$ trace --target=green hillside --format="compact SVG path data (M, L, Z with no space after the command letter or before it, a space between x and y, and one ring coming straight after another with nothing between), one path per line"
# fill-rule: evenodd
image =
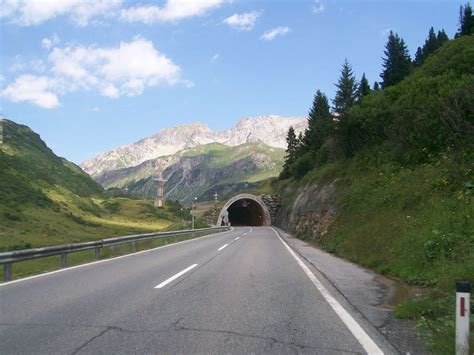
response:
M380 91L372 92L347 112L333 134L320 149L306 153L287 168L277 185L286 206L291 206L300 188L309 184L322 187L335 186L334 201L327 202L338 208L326 232L310 237L326 250L378 271L422 288L422 296L408 300L396 310L396 315L415 320L435 353L452 353L454 341L454 299L455 281L469 280L474 285L474 35L452 40L439 49L400 83ZM299 230L300 237L308 239L309 233Z
M78 167L72 163L55 155L46 145L37 134L27 127L8 120L2 120L4 138L0 148L0 251L84 241L119 235L162 229L176 222L178 212L169 210L159 211L153 207L152 201L123 198L106 198L103 189Z
M171 200L178 200L182 202L190 202L194 196L201 200L212 199L213 193L218 192L222 199L242 191L257 191L266 179L277 176L281 171L285 150L268 146L261 142L252 142L232 147L217 143L213 143L186 150L169 157L161 157L154 160L147 161L135 167L106 172L95 179L106 188L128 188L131 193L140 196L151 197L155 192L152 179L156 174L156 165L162 162L171 160L163 174L168 180L166 187L167 198Z

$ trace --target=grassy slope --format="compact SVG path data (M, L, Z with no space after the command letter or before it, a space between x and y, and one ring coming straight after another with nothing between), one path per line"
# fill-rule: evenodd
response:
M454 341L454 287L456 281L467 280L474 284L474 153L472 142L456 138L450 147L430 146L438 141L449 141L449 137L439 137L432 125L441 124L436 115L447 107L440 98L447 98L473 84L474 38L462 38L449 43L429 59L426 64L397 86L368 98L357 111L358 117L366 120L361 127L372 127L376 119L381 123L389 117L394 125L386 142L359 151L353 158L327 164L309 173L300 181L287 180L278 182L280 191L290 187L291 192L283 197L285 203L292 203L297 187L309 183L325 184L336 180L338 213L327 233L316 241L325 249L382 273L397 277L411 284L427 286L427 294L422 298L409 300L396 309L396 315L416 320L433 351L437 353L452 353ZM472 91L466 90L459 101L468 114L467 121L472 123ZM398 146L394 145L396 134L405 135L407 140ZM367 129L367 138L372 133Z
M171 211L157 211L153 206L151 201L126 199L122 198L106 199L100 186L75 165L54 155L37 134L26 127L5 119L4 124L5 143L0 147L0 220L0 250L8 250L98 239L105 237L162 229L176 222L178 217Z

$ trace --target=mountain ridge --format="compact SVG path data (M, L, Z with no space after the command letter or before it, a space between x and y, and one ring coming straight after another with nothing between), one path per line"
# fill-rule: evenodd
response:
M306 118L298 117L287 117L275 115L243 117L231 128L227 130L215 131L209 128L206 123L196 122L184 125L179 125L163 129L152 135L130 144L120 146L107 152L101 153L92 158L81 163L80 167L91 176L95 177L105 172L139 165L148 160L175 154L180 151L211 143L219 143L229 146L237 146L244 143L256 141L261 141L269 146L277 148L286 148L286 135L290 126L294 127L297 133L303 131L308 124Z

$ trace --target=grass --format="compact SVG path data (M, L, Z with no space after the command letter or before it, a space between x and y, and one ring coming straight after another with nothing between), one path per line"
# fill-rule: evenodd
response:
M29 207L17 212L18 220L12 220L5 217L0 206L0 250L4 251L29 247L36 247L81 242L116 236L149 232L165 229L179 221L178 217L170 210L158 211L151 200L133 200L122 198L114 198L106 200L95 199L93 203L85 199L84 206L78 205L71 200L65 199L65 195L60 195L62 199L56 200L58 209ZM110 204L114 205L117 210L110 213ZM159 217L155 216L159 212Z

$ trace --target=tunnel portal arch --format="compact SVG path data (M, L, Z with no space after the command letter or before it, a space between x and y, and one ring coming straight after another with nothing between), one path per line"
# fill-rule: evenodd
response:
M225 216L229 219L232 225L232 217L236 221L238 225L260 225L267 226L271 225L271 218L269 209L263 201L257 196L250 194L240 194L233 197L227 201L221 210L218 217L217 224L218 226L222 225L223 219L225 223ZM246 217L239 214L240 208L246 208L251 206L252 210L248 209ZM249 220L249 213L253 214ZM259 212L258 216L254 215ZM255 206L251 205L255 203Z

